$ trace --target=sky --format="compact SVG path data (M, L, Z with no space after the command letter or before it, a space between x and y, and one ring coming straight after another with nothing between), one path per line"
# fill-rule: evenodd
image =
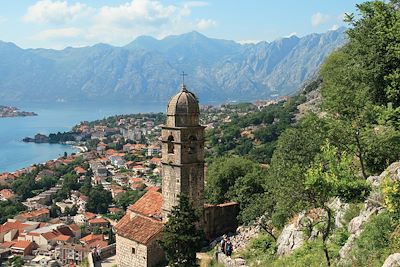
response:
M93 45L97 43L106 43L117 46L126 45L140 35L148 35L160 39L166 36L180 34L192 31L197 31L209 37L232 40L242 43L265 41L271 41L296 34L300 37L315 32L324 32L346 25L343 21L343 14L348 13L356 13L356 4L363 2L355 0L203 0L196 1L176 0L0 0L0 40L14 43L23 48L45 48L62 49L69 46L78 47Z

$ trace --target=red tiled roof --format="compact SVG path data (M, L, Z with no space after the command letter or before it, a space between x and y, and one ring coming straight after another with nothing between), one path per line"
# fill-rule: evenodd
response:
M72 231L76 231L75 232L80 230L80 227L75 224L70 224L69 227Z
M102 234L97 234L99 235L94 234L90 234L80 239L81 242L89 243L94 241L95 240L104 240L104 235Z
M50 213L48 209L44 208L42 209L41 209L29 212L24 213L17 215L17 216L27 219L34 218L45 214L49 214Z
M57 240L65 242L69 241L71 238L70 236L66 235L60 235L56 237L55 240Z
M145 190L148 191L157 191L157 192L161 190L161 188L157 186L152 186L150 187L146 187Z
M29 241L22 240L18 241L13 245L12 244L12 248L26 249L26 248L30 246L33 242Z
M9 248L13 246L16 242L10 241L5 241L7 242L0 243L0 248Z
M96 214L94 213L89 212L85 212L84 214L83 212L84 217L88 220L92 219L96 217Z
M158 192L154 191L147 191L136 203L128 207L129 210L138 214L140 214L146 216L151 216L155 215L157 216L161 215L161 210L163 201L162 194Z
M140 183L144 181L140 178L134 177L132 178L130 178L130 183Z
M139 215L135 216L131 219L129 214L126 214L115 226L117 234L123 237L146 245L149 241L162 231L163 227L163 223L157 220Z
M110 222L103 218L96 218L89 220L90 225L91 224L104 223L108 223Z
M11 230L11 229L15 229L20 231L22 232L25 228L26 227L30 225L26 224L25 224L19 221L11 222L7 221L9 222L6 222L2 225L0 225L0 233L7 232Z
M131 185L131 189L136 190L140 189L145 185L142 183L135 183Z
M87 171L83 168L80 166L78 166L74 168L75 172L79 174L85 174Z
M103 248L108 246L108 242L103 240L95 240L93 241L88 243L87 245L91 248Z
M110 207L112 208L108 208L108 211L112 213L117 213L122 211L122 209L114 207Z
M49 232L41 234L46 240L50 240L56 238L59 234L57 232L51 231L53 232Z

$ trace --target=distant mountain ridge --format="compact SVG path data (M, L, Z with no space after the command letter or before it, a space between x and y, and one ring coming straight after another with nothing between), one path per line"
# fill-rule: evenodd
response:
M197 32L192 32L180 35L170 36L160 40L147 36L142 36L125 46L119 47L103 44L80 48L67 48L63 50L41 49L22 49L12 43L0 42L0 98L4 100L69 101L101 100L114 101L165 101L177 91L181 81L180 74L183 70L189 74L186 85L197 94L202 102L236 100L248 100L266 98L276 95L286 95L298 89L302 83L315 73L327 55L345 43L345 28L321 34L312 34L301 38L294 36L273 41L242 45L233 41L209 38Z

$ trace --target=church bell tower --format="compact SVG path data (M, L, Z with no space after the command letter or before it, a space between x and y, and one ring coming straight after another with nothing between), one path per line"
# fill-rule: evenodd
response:
M166 125L162 126L162 192L163 198L162 215L164 223L168 220L168 216L171 211L179 202L179 195L183 194L187 195L195 209L203 210L204 202L204 127L199 124L199 105L198 100L194 94L188 91L184 83L183 83L180 91L170 99L167 109L167 120Z

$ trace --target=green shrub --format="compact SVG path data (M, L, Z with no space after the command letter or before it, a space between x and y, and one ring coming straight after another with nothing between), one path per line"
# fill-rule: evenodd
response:
M267 234L261 234L256 237L250 241L245 251L241 252L240 256L244 258L248 262L250 266L263 266L264 263L273 261L275 257L276 248L276 242L272 237Z
M334 243L341 247L345 244L348 239L350 235L350 234L347 229L347 227L343 227L336 229L333 239Z
M345 213L343 217L343 220L345 224L346 226L351 220L359 215L362 207L360 203L351 203Z
M352 252L352 257L353 259L352 266L361 266L366 267L371 266L381 266L387 257L394 250L391 247L391 236L396 226L392 223L392 219L390 215L386 212L380 214L373 217L370 221L365 224L364 229L360 236L356 241L355 246Z
M317 267L326 266L326 262L325 257L322 246L322 241L320 240L311 242L307 242L300 248L296 250L291 254L285 257L280 258L275 261L268 264L262 266L281 267L287 267L291 266L300 267ZM328 243L328 249L333 263L338 256L339 247L332 243Z

